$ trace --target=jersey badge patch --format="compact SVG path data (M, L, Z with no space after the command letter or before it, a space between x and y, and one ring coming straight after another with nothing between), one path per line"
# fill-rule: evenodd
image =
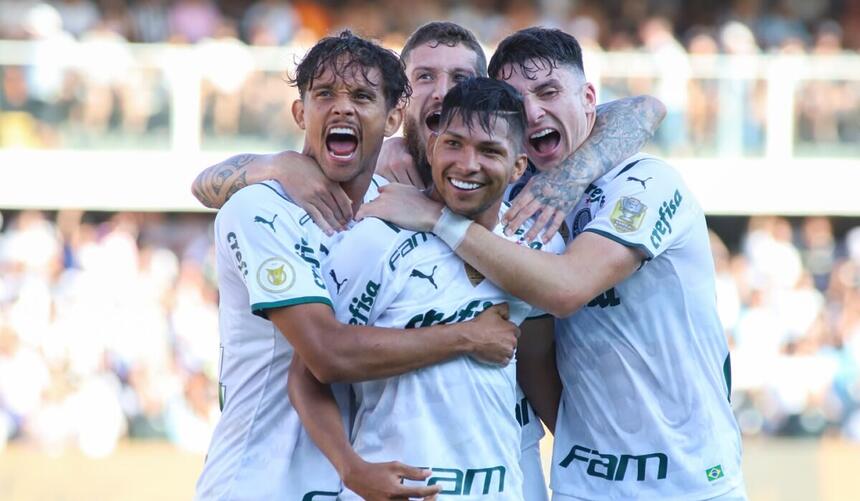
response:
M264 261L257 270L257 281L261 288L268 292L275 293L283 292L291 288L295 281L296 276L293 268L285 259L278 257L273 257Z
M481 283L485 278L483 274L469 264L464 262L464 266L466 274L471 284L475 287Z
M716 465L706 470L706 474L709 482L717 480L724 477L724 473L722 469L721 465Z
M592 219L591 214L591 209L587 207L583 208L574 216L572 224L573 234L575 236L579 235L585 228Z
M632 197L622 197L616 204L610 216L610 220L615 229L622 233L627 233L635 231L641 227L645 214L647 210L647 206L637 199Z

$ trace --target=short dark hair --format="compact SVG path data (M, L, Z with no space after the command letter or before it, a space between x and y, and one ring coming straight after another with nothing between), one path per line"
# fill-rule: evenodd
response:
M368 84L381 86L388 108L392 108L411 95L411 89L401 61L393 51L386 49L371 41L360 37L345 29L336 36L325 37L312 47L297 66L294 77L289 78L290 84L298 88L301 97L304 98L306 91L313 86L314 80L321 77L325 70L329 69L338 77L361 75ZM375 67L381 74L381 82L375 82L369 79L369 71Z
M573 66L584 74L581 47L577 40L571 35L560 30L540 27L531 27L519 31L505 38L498 46L489 63L489 75L493 78L508 78L510 74L502 75L502 70L506 65L511 65L520 70L521 74L527 78L534 79L534 74L537 69L532 61L537 61L540 67L550 70L563 65Z
M526 127L526 118L522 95L510 85L503 81L482 77L468 79L451 88L443 99L440 122L442 130L447 127L455 116L460 116L470 131L475 125L475 121L486 132L490 132L496 119L501 118L506 120L509 126L508 133L513 140L518 153L523 146L523 138Z
M472 32L465 28L453 22L437 21L425 24L413 32L407 40L401 52L401 59L405 65L408 61L410 54L416 47L429 43L433 47L443 44L450 47L460 44L472 50L476 55L476 65L475 69L478 76L487 76L487 62L484 50Z

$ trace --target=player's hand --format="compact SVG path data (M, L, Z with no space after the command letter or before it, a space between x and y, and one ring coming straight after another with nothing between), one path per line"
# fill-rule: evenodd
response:
M486 310L473 320L462 325L468 328L467 333L473 347L470 351L470 355L478 361L490 364L505 366L511 361L514 356L520 330L517 325L509 321L509 306L506 302L494 306Z
M422 190L426 187L420 175L417 170L415 162L406 145L406 140L402 137L393 137L384 142L378 158L375 173L385 177L389 182L411 185Z
M539 173L532 177L518 196L513 200L511 208L505 213L502 223L506 225L505 230L506 235L512 235L528 220L537 214L536 220L524 237L526 241L531 242L543 231L542 239L543 243L549 242L556 233L566 217L577 203L580 197L563 189L564 184L561 179L555 179L563 170L558 168L551 171Z
M414 186L393 183L381 187L379 197L361 206L356 215L356 219L360 220L367 217L377 217L401 227L415 231L431 231L441 214L443 205L431 199Z
M436 494L441 490L441 485L427 486L411 486L403 485L402 480L425 481L430 475L430 470L422 469L408 466L396 461L383 463L372 463L361 460L357 462L344 476L343 481L346 486L364 499L369 501L418 498L425 499L434 499Z
M273 161L273 176L282 186L287 194L303 209L308 212L312 219L325 233L330 235L335 231L344 230L352 217L352 202L339 184L330 180L325 176L315 160L305 155L291 151L286 151L277 155Z

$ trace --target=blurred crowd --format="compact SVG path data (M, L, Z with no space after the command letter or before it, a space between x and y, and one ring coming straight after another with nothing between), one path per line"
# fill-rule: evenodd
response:
M0 450L9 440L29 444L54 454L74 447L95 458L109 454L124 438L169 440L184 450L204 454L218 414L218 316L210 215L113 214L64 211L50 214L7 211L0 235ZM718 277L718 305L732 351L733 375L733 404L745 435L821 436L827 434L860 441L860 225L837 237L830 219L816 216L791 221L776 217L749 218L746 231L731 222L725 239L737 248L729 249L714 232L712 242Z
M821 57L855 53L860 45L860 0L749 0L686 2L675 0L504 0L409 2L398 0L264 0L250 1L174 0L0 0L0 39L35 41L28 65L0 66L0 146L49 147L167 147L173 93L183 78L199 86L204 147L246 149L236 141L273 147L292 145L298 136L287 109L295 94L285 86L283 70L291 68L292 60L284 60L280 71L258 69L252 48L280 46L308 47L320 37L348 26L398 49L411 31L428 20L450 19L472 29L491 51L500 39L517 29L537 24L562 28L578 37L586 51L586 70L599 67L601 52L634 52L658 67L659 78L607 76L601 80L601 100L637 93L652 93L665 102L669 113L656 141L664 154L759 154L763 149L766 126L767 87L763 79L742 77L747 68L724 68L721 79L692 78L689 56L784 54L808 54ZM860 81L815 80L799 82L794 101L795 141L817 154L855 153L860 134ZM156 62L142 60L127 42L144 43L194 44L199 47L193 60L172 64L167 54ZM184 65L195 64L201 76L175 75L171 72Z
M121 213L93 218L77 211L64 211L49 219L39 212L21 212L8 219L0 236L0 448L9 440L19 440L55 454L73 446L96 458L111 453L120 438L170 440L184 450L205 453L217 415L218 313L212 248L207 234L211 216L188 215L167 219L163 215Z

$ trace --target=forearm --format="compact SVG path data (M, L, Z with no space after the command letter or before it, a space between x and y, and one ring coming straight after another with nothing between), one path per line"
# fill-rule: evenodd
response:
M471 224L464 239L455 251L463 260L470 264L500 288L555 316L565 316L559 314L562 300L576 295L579 290L578 271L569 269L567 261L563 256L531 249L500 238L478 224Z
M523 325L523 331L517 354L517 378L521 387L532 407L549 429L554 433L562 387L555 361L554 318L547 316L527 320Z
M192 193L205 207L219 209L232 195L245 186L272 178L273 168L272 170L273 160L278 154L267 155L247 154L241 154L209 167L200 173L194 181L192 187Z
M544 356L536 357L533 362L528 362L522 359L518 359L518 381L532 407L550 431L554 434L562 388L561 382L556 366L554 345L542 355Z
M343 479L351 464L360 459L349 443L338 406L329 386L318 381L308 370L298 355L294 355L288 380L288 389L291 402L296 409L310 437L329 460Z
M337 367L335 373L325 375L329 381L350 382L361 381L396 376L445 361L453 357L470 353L472 348L462 329L469 328L462 324L440 325L431 327L403 330L361 326L342 326L339 333L333 333L334 356Z

